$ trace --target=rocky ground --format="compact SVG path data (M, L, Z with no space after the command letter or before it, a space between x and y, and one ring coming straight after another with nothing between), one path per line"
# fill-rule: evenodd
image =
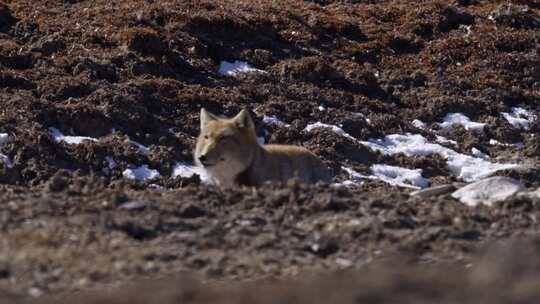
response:
M533 1L429 1L420 5L410 1L135 1L45 1L13 0L0 3L0 286L13 301L71 295L76 291L111 289L149 278L171 303L186 296L195 303L238 300L221 296L231 283L237 298L256 296L259 291L270 299L285 294L306 303L326 285L344 298L322 297L326 303L402 299L416 303L436 299L472 301L511 280L508 298L498 296L493 303L533 299L540 251L533 240L538 236L539 195L530 194L540 186L539 164L540 40L540 5ZM191 173L191 155L199 128L198 114L201 107L228 117L248 107L264 142L298 144L315 151L334 172L334 185L269 184L261 188L216 189ZM510 177L520 185L520 192L492 204L466 204L451 196L452 190L494 174ZM486 245L518 237L526 240L524 246L494 247L483 259L478 252ZM108 301L144 300L151 289L137 288ZM429 196L409 195L415 189L449 184L447 192ZM224 66L245 61L245 72L225 71ZM525 263L530 255L530 265L484 266L508 260ZM280 280L254 289L250 282L276 279ZM194 279L164 279L187 271ZM324 275L311 279L305 274L313 271ZM177 293L174 286L189 286Z

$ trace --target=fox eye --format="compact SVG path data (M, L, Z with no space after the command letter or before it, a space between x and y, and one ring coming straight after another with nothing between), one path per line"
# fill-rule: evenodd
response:
M206 135L205 134L204 139L208 139L210 138Z

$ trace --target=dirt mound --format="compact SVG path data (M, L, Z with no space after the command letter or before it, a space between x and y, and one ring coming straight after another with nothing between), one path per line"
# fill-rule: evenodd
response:
M179 277L147 282L107 294L89 294L65 297L64 301L58 299L38 301L36 303L60 303L76 301L83 303L177 303L181 302L198 303L251 303L255 301L263 303L289 302L302 303L352 303L374 301L382 303L394 303L398 298L401 303L437 302L442 303L476 303L488 300L493 303L525 302L534 301L539 295L537 281L540 262L539 255L540 249L537 242L514 242L489 246L486 253L478 256L467 268L448 265L441 265L437 267L415 266L406 263L407 256L395 256L395 261L377 262L358 272L346 271L330 274L311 273L302 275L302 279L296 279L283 282L261 282L246 284L218 284L202 285L187 274ZM501 293L493 292L498 289Z

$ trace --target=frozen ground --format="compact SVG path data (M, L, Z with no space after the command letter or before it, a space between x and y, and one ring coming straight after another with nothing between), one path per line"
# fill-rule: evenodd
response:
M77 302L76 292L93 289L106 296L104 291L147 278L153 281L188 270L209 285L201 285L201 295L212 296L215 281L229 289L230 281L256 282L257 288L239 288L239 296L229 292L223 301L270 299L271 303L297 299L299 303L395 302L395 298L404 303L477 303L534 302L538 272L529 259L538 253L536 244L525 250L511 250L483 266L477 250L487 244L519 236L533 243L539 232L539 6L530 1L8 1L0 4L0 289L24 298L60 294L72 295L71 302ZM302 145L320 157L335 175L332 185L304 185L292 182L254 188L216 189L191 161L198 132L200 107L230 118L246 107L252 113L260 143ZM289 292L305 291L305 297L273 300L284 293L273 290L268 297L259 289L261 279L286 280ZM156 290L180 291L185 285L144 285L115 300L143 301ZM320 271L330 274L347 268L353 277L323 280L314 290L306 273ZM490 174L503 176L508 183L483 183ZM330 289L340 296L351 295L353 300L325 297ZM453 274L449 270L468 269L464 275ZM395 267L394 261L404 261L406 268ZM257 298L242 298L249 289ZM198 293L187 293L196 304ZM500 290L508 291L509 298L500 297ZM451 196L463 188L467 195Z

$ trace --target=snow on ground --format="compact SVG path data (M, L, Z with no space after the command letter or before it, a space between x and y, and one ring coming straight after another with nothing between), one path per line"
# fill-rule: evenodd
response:
M11 161L8 156L7 156L2 153L0 153L0 162L4 163L7 167L11 168L13 165ZM6 133L0 133L0 148L2 148L9 140L9 135Z
M414 188L424 188L429 185L429 181L422 176L422 169L410 169L393 166L377 164L370 167L373 174L373 176L389 184L403 187Z
M345 180L345 181L337 183L332 183L331 186L336 187L349 187L361 185L364 182L359 181Z
M520 149L524 146L522 142L517 142L513 144L503 143L500 142L494 139L490 139L489 142L490 145L498 145L508 147L514 147Z
M412 122L413 125L418 128L424 130L422 129L426 129L427 127L426 123L425 123L420 120L416 119L415 118Z
M132 145L136 146L141 153L146 155L150 153L150 149L149 148L145 146L140 143L133 140L129 140L129 141Z
M220 75L233 76L237 76L238 74L245 73L266 73L268 72L253 67L246 62L237 60L233 62L222 61L219 68L218 72Z
M79 144L86 140L91 141L97 141L97 139L91 137L79 136L67 136L63 135L59 129L53 127L47 128L53 137L53 140L58 143L61 142L65 142L68 144Z
M410 169L394 166L376 164L369 167L373 175L363 175L352 169L347 167L342 167L349 175L351 179L335 185L341 185L345 186L361 184L363 179L379 180L392 185L409 188L416 189L424 188L429 186L429 181L422 176L422 169Z
M112 170L113 169L117 167L117 164L115 160L110 156L106 156L105 158L106 162L107 160L108 168Z
M502 116L511 124L515 127L520 128L527 130L529 129L530 125L536 118L536 117L532 112L520 107L512 107L510 112L501 112Z
M444 118L442 123L438 123L441 128L451 130L454 125L461 125L467 130L479 131L483 131L486 124L484 123L480 123L471 121L468 117L461 113L448 113Z
M494 139L490 139L489 142L490 145L498 145L507 146L511 146L511 144L508 144L502 143Z
M348 173L350 178L351 179L347 180L338 183L334 183L330 186L338 187L342 187L342 186L346 187L362 185L363 183L363 179L367 178L366 177L366 176L359 173L358 172L351 168L346 167L342 167L342 169Z
M472 155L476 157L484 159L488 159L490 158L489 155L488 155L484 153L478 149L473 147L471 150Z
M6 133L0 133L0 147L3 147L7 142L8 144L9 139L10 139L8 134Z
M346 171L350 176L352 182L361 182L362 180L362 179L366 178L366 176L359 173L351 168L346 167L342 167L342 169Z
M354 141L358 141L354 137L347 133L341 128L337 126L333 125L325 124L320 122L316 122L316 123L307 125L304 130L305 131L309 132L317 128L325 128L330 129L337 134L341 136L343 136L350 139Z
M123 171L123 177L129 179L134 180L139 182L143 182L148 180L152 180L160 177L161 176L159 172L157 170L148 168L148 165L141 165L140 167L134 168L129 168Z
M304 131L311 131L316 128L328 128L340 135L346 137L362 144L376 151L379 151L384 154L391 155L402 153L408 156L424 156L437 154L446 159L448 167L455 176L467 182L474 181L488 176L500 170L511 169L519 166L516 164L510 164L492 163L482 158L459 153L449 148L433 143L428 142L426 138L421 135L407 134L403 135L397 134L389 135L382 139L372 139L368 141L359 141L337 126L325 124L318 122L313 124L309 124Z
M436 135L436 140L438 143L445 144L450 144L456 147L458 146L458 143L456 141L452 140L450 140L442 136L438 135Z
M166 190L165 187L162 186L157 184L150 184L149 183L148 188L162 191L165 190Z
M492 163L481 158L459 153L453 150L440 145L428 142L427 139L420 135L407 134L403 135L397 134L389 135L382 139L371 140L366 142L360 142L372 149L390 155L402 153L408 156L423 156L437 154L446 159L449 168L455 176L467 182L474 181L483 178L501 170L516 168L518 164L508 164Z
M280 127L290 127L290 124L285 123L277 118L276 116L268 116L264 115L263 118L263 123L267 125L274 125Z
M210 180L209 176L208 175L204 169L198 166L185 162L177 162L173 168L172 177L175 178L177 177L188 178L192 177L194 175L199 175L199 178L204 182L209 182Z
M13 165L11 161L8 156L7 156L4 154L0 153L0 162L5 164L6 166L10 168L14 166Z

